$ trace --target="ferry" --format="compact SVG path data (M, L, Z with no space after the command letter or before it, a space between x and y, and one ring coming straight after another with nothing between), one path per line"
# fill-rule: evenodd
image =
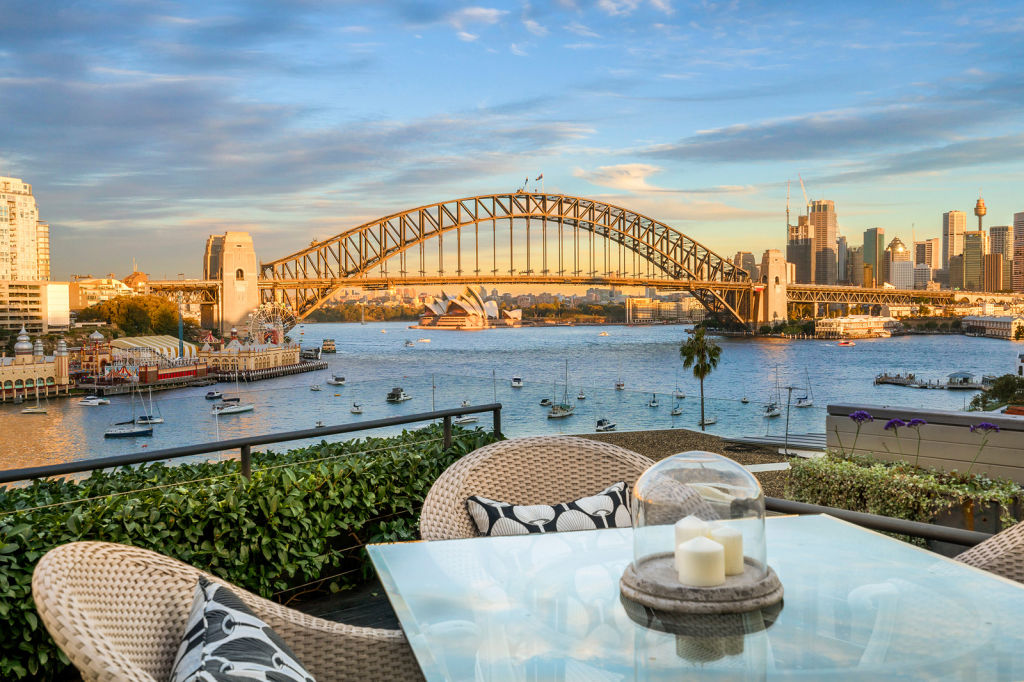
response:
M401 387L395 387L386 395L386 401L390 403L399 403L405 401L410 400L411 396L406 393Z
M519 376L512 376L510 386L513 388L523 388L523 379Z
M614 431L617 425L609 419L605 418L601 418L597 420L595 430L598 432L603 432Z
M90 395L82 398L78 403L79 405L86 406L90 406L109 405L111 400L94 395Z
M321 353L336 353L335 339L323 339L321 347Z

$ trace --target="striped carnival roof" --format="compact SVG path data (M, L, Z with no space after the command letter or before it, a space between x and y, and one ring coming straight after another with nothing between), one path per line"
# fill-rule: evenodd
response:
M173 358L178 358L178 346L179 342L177 338L169 335L155 335L151 336L127 337L111 340L111 346L115 348L128 349L151 349L165 356ZM197 345L185 341L184 346L184 357L195 357L197 353Z

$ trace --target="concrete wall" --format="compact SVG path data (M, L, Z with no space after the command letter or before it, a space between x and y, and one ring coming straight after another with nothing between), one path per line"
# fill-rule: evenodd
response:
M991 434L971 472L1011 479L1024 485L1024 417L1011 416L994 413L933 410L910 407L837 404L829 405L826 424L828 448L851 454L856 437L856 454L867 455L886 461L904 460L914 463L918 434L912 429L900 428L898 440L895 431L883 429L890 419L897 418L907 421L913 418L924 419L928 424L920 427L921 441L919 465L944 470L966 472L984 439L984 433L970 431L970 425L987 422L997 425L1001 432ZM848 415L856 410L866 410L875 420L863 424L858 435L856 424Z

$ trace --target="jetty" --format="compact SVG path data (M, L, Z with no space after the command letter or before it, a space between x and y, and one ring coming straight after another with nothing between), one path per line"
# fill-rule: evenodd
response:
M948 375L946 381L925 379L919 378L913 372L908 374L883 372L875 377L874 384L879 385L892 385L920 389L947 390L984 390L997 378L990 375L984 375L980 381L976 381L974 375L965 371L958 371Z

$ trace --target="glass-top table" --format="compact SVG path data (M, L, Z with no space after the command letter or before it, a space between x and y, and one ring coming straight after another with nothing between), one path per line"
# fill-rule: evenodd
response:
M766 524L769 564L777 571L785 590L784 606L771 623L746 634L709 637L670 634L638 625L628 616L619 599L618 579L632 556L632 529L616 529L494 538L370 545L368 551L427 680L532 681L536 680L597 681L705 679L1024 680L1024 586L828 516L770 517Z

